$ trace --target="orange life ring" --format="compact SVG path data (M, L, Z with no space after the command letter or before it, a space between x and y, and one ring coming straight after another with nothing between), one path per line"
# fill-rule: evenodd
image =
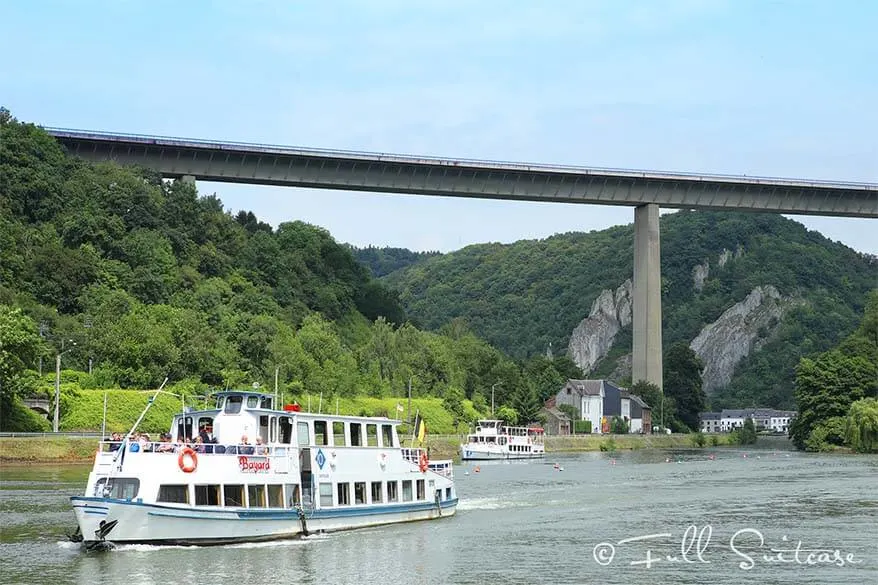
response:
M428 460L427 456L425 452L421 452L419 460L419 468L421 472L426 472L428 469Z
M180 453L178 457L178 464L181 470L186 473L192 473L197 467L197 456L194 450L186 446ZM186 460L187 456L190 460L187 464Z

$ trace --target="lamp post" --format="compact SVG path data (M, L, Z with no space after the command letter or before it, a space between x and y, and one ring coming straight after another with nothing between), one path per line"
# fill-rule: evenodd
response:
M493 420L494 414L494 390L497 385L499 385L499 382L492 384L491 391L491 416Z
M56 365L55 388L55 402L54 409L53 432L57 433L59 430L60 382L61 359L62 355L74 349L77 344L72 340L68 340L75 346L64 351L64 340L62 340L61 351L56 354Z

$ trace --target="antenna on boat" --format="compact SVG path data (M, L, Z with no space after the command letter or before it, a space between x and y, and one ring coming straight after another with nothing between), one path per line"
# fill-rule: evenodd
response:
M148 400L147 405L129 432L125 436L119 448L114 456L113 460L116 461L120 454L124 455L130 437L134 432L158 396L163 390L168 380L168 377L166 377L156 392Z

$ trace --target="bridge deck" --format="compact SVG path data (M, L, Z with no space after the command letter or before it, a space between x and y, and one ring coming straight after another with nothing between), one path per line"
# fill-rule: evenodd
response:
M422 157L391 154L303 148L86 131L49 128L48 132L75 154L90 160L115 160L124 164L136 164L156 170L169 179L191 176L199 180L377 192L534 201L621 205L638 205L652 203L671 208L732 209L798 214L862 217L878 217L878 185L870 183L834 182L760 177L676 173Z

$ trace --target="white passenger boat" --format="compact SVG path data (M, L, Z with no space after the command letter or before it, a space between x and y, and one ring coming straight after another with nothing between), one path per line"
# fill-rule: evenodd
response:
M397 431L400 421L384 418L341 416L300 412L295 404L276 409L271 395L256 392L228 391L216 394L215 408L177 414L163 442L134 441L129 435L119 442L102 441L83 496L71 497L79 531L72 538L91 548L108 543L135 543L207 545L280 539L311 533L452 516L457 504L451 461L428 461L425 450L402 447ZM186 444L186 438L194 437L199 442Z
M544 457L545 451L542 428L504 426L502 420L478 420L474 434L468 435L466 443L460 446L461 460L527 459Z

